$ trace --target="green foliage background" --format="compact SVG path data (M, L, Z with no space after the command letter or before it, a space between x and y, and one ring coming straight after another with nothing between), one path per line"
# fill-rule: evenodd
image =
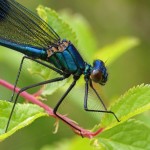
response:
M38 4L42 4L48 7L55 9L60 12L60 16L64 17L66 22L70 22L73 29L76 29L77 39L72 39L77 46L84 51L81 52L89 62L92 62L91 55L95 58L97 58L105 60L110 74L108 83L103 88L104 99L108 106L116 100L121 95L130 88L143 83L149 83L150 66L149 68L150 61L149 57L150 55L149 28L150 24L148 15L150 10L149 1L129 1L121 0L123 1L115 0L111 1L97 0L70 1L66 0L62 1L50 0L52 1L44 0L23 1L18 1L27 7L32 8L34 11ZM76 149L94 149L89 144L89 140L75 136L69 128L61 122L58 134L52 134L54 119L44 117L37 120L29 126L17 132L7 139L0 143L0 149L14 150L18 149L23 150L28 150L69 149L67 150ZM119 147L124 150L125 149L149 149L149 145L141 144L138 137L134 137L137 130L141 139L146 139L148 143L150 138L149 119L149 111L135 118L137 119L126 122L126 129L122 124L103 133L98 138L100 143L99 148L104 149L116 149ZM0 78L4 79L14 84L14 82L21 57L22 56L10 50L1 47L0 62ZM39 79L30 76L27 71L21 79L21 86L26 85L34 80L36 81ZM0 91L4 91L0 94L0 98L7 99L11 96L11 92L5 89L0 87ZM149 94L145 86L140 92L138 97L149 100ZM130 96L131 90L128 95L121 98L124 103L128 100L134 104L135 97L131 98ZM149 108L143 102L138 111L141 112ZM114 110L120 109L124 110L129 107L122 108L119 102ZM139 113L135 112L124 118L124 120ZM108 124L111 118L104 120L104 124ZM133 143L129 144L130 139L135 139ZM148 95L144 98L139 96L146 94ZM51 98L53 99L57 96L54 94ZM137 120L141 120L146 124L144 124ZM60 89L59 94L63 93ZM85 54L88 51L90 55ZM84 35L79 38L80 34ZM120 134L116 134L119 130ZM120 142L116 140L120 138ZM56 30L61 27L56 27ZM145 130L148 134L144 133ZM126 138L126 141L122 140Z

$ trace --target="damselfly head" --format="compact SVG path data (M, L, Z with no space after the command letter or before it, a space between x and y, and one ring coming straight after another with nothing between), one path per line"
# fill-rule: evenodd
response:
M90 76L91 80L102 85L106 85L104 84L108 81L107 80L108 75L107 70L103 61L101 60L95 60L93 63L93 68Z

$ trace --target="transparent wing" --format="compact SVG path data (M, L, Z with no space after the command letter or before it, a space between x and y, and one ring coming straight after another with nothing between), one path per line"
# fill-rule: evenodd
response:
M19 44L30 45L36 47L46 48L50 45L52 45L56 43L60 40L60 38L54 30L45 22L40 18L15 1L13 0L0 0L0 39L1 39L13 42Z

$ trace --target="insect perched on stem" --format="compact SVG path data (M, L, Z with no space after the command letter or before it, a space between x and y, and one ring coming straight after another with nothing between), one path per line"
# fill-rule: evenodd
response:
M103 61L101 60L96 60L93 62L93 66L84 61L84 60L78 51L70 41L64 39L62 40L56 32L45 22L37 16L21 5L14 0L0 0L0 45L4 46L24 54L19 69L17 77L15 82L13 94L10 100L14 102L5 131L7 132L13 112L19 96L22 92L28 89L49 83L61 81L67 78L72 75L73 79L72 83L60 99L54 108L53 111L56 116L77 130L80 130L62 118L57 112L58 109L62 102L68 94L73 88L76 84L81 75L84 75L85 85L84 108L86 111L97 112L109 113L113 115L119 121L117 117L114 112L107 110L101 98L93 86L93 82L97 83L101 85L105 85L108 75L107 70ZM61 76L56 78L51 79L35 84L22 88L17 94L15 98L14 97L15 89L17 85L23 63L25 59L29 59L50 69L57 73ZM88 109L87 103L88 99L88 95L89 85L98 98L100 102L103 106L105 110Z

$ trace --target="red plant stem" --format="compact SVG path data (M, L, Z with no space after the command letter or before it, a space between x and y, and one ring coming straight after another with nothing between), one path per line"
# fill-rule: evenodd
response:
M103 128L98 129L96 132L92 132L81 127L76 124L75 123L74 121L67 117L60 114L58 115L60 116L65 120L75 127L76 128L80 130L82 132L80 133L79 131L74 129L74 128L71 127L75 133L80 135L82 134L83 137L91 138L97 135L103 131ZM21 96L27 100L27 101L32 102L32 103L37 105L41 107L51 116L55 118L60 119L53 113L53 109L47 105L36 99L36 97L24 91L25 92L23 92L19 95ZM4 80L0 79L0 85L6 87L8 89L13 91L14 87L13 85ZM20 89L16 87L15 90L16 93L18 93ZM68 125L66 122L65 123Z

